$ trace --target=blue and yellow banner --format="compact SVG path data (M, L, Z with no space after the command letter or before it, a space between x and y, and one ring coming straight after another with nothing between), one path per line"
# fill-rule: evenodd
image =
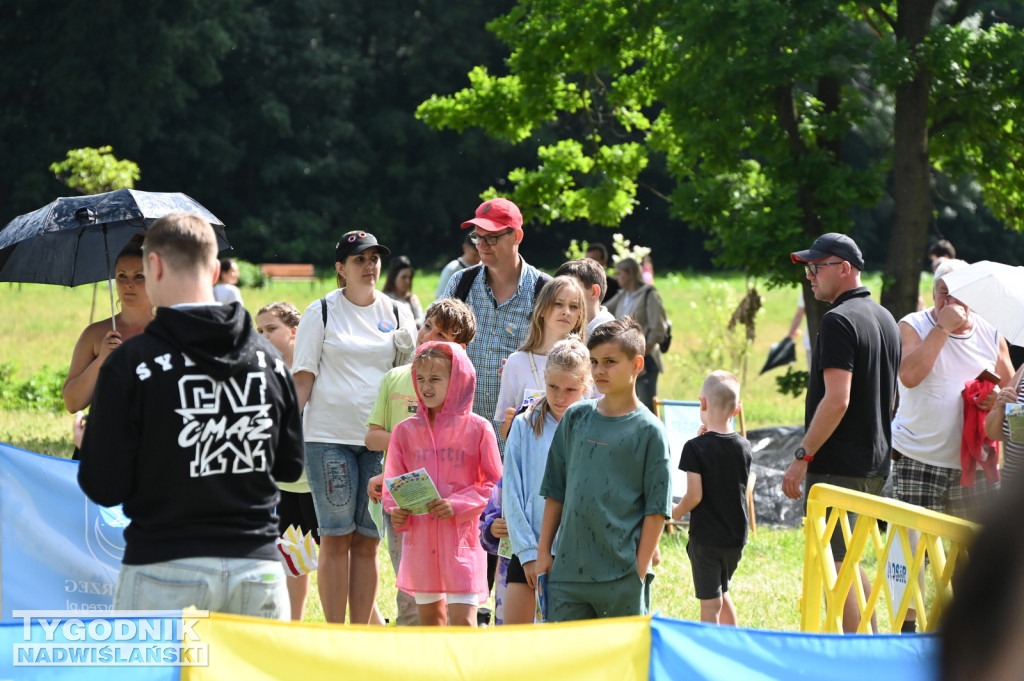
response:
M40 455L0 442L0 619L9 620L16 609L81 610L95 615L97 610L109 610L124 549L123 531L128 522L119 508L102 508L87 499L77 484L78 462Z
M375 681L450 681L505 678L521 680L704 681L822 679L860 681L923 681L937 678L938 640L932 636L847 636L763 631L642 617L555 624L496 627L488 629L370 627L288 623L197 611L164 613L156 631L153 616L109 611L123 545L123 515L91 504L77 487L77 463L41 456L0 443L0 578L3 620L0 624L0 679L70 679L184 681L299 679L306 681L371 678Z
M752 630L646 617L600 620L553 625L521 625L487 629L375 627L285 623L214 613L178 613L187 626L162 630L184 632L177 641L185 651L200 651L183 657L185 666L160 662L168 660L168 637L140 638L146 618L108 617L99 620L46 617L0 624L0 679L46 678L59 679L149 679L168 681L272 680L335 681L340 678L371 678L375 681L471 681L492 681L496 678L607 681L734 681L783 681L828 679L842 681L929 681L937 678L938 639L930 635L894 636L845 636ZM51 665L39 664L39 644L48 645ZM147 664L149 649L160 649L159 658ZM135 651L132 655L110 653L112 648ZM114 640L127 629L134 639ZM92 656L92 665L85 649L101 651ZM68 664L69 659L85 660L85 664ZM27 645L37 652L26 656Z

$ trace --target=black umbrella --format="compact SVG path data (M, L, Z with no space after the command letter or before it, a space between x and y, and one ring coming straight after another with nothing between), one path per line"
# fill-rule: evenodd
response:
M795 362L796 358L795 346L792 339L787 336L780 341L771 345L766 362L760 373L763 374L772 369Z
M74 286L107 280L113 277L111 255L119 253L133 235L145 229L157 219L172 213L185 212L202 216L214 226L220 250L231 248L225 237L223 223L194 199L182 193L157 193L124 189L101 194L59 198L38 210L16 217L0 231L0 281L50 284ZM113 293L111 289L111 315L114 316Z

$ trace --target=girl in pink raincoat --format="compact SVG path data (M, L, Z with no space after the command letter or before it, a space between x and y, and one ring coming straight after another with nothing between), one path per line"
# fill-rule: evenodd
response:
M479 542L478 518L503 470L493 429L487 420L471 412L476 374L463 348L452 343L430 342L419 347L412 368L419 404L418 414L398 424L393 431L384 473L388 479L423 468L431 476L441 498L430 503L426 514L415 515L399 507L385 485L383 498L385 511L390 513L396 530L403 535L403 558L397 577L397 587L415 596L421 625L443 626L447 624L475 626L478 601L487 598L486 555Z

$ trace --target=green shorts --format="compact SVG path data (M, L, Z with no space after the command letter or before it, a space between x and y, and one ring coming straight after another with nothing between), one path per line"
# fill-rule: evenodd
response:
M654 577L654 573L648 573L642 582L635 570L631 570L628 574L616 580L605 582L549 582L548 591L548 622L573 621L590 619L642 615L649 614L651 599L651 587Z

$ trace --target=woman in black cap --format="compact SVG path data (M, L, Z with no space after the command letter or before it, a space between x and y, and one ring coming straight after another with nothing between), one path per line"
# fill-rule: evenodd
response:
M367 418L385 373L397 364L404 363L413 349L416 327L410 311L376 290L381 271L381 257L391 252L366 231L351 231L342 236L336 247L336 269L347 285L312 303L304 313L296 335L293 368L296 388L302 408L307 460L306 469L319 524L321 538L318 579L321 600L327 622L344 623L348 607L351 623L369 623L379 585L377 556L380 534L368 511L367 482L382 470L381 453L368 450L364 444Z

